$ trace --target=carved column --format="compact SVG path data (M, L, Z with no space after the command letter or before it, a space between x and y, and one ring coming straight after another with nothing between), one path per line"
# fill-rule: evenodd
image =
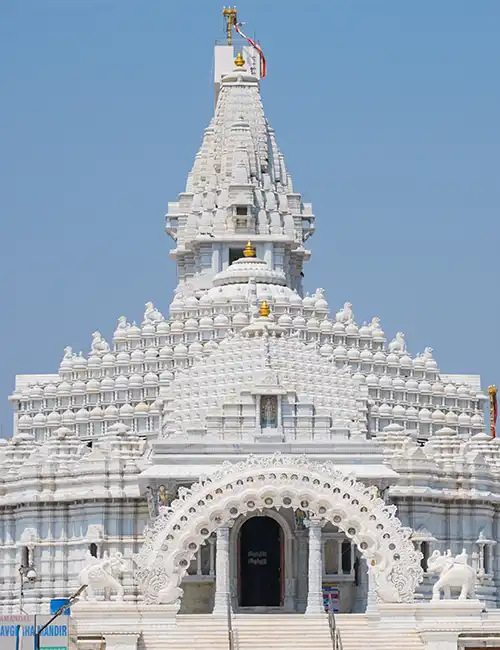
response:
M213 614L222 615L227 615L227 604L230 597L230 582L229 559L229 526L223 526L217 529L216 538L216 550L215 565L216 569L215 584L215 596L214 601Z
M214 577L215 573L215 541L211 536L208 540L209 546L209 575Z
M336 542L337 554L337 572L338 576L343 574L342 553L342 540L337 538Z
M375 575L371 566L367 566L368 584L367 600L366 609L366 614L375 614L378 612Z
M312 518L309 524L309 548L308 571L308 592L306 614L324 614L322 583L323 569L322 562L321 527L320 519Z
M307 565L308 561L307 556L307 548L308 542L306 530L298 529L296 532L296 553L297 551L296 560L297 589L296 592L296 606L298 612L304 612L307 604Z

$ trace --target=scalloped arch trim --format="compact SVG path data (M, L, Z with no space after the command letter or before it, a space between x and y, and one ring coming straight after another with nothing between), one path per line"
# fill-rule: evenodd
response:
M330 463L321 464L309 461L306 457L277 455L258 457L250 456L246 461L234 464L224 463L219 471L202 478L189 489L179 488L179 497L166 512L157 517L146 531L144 544L134 559L137 566L136 577L147 603L167 603L177 601L183 593L179 586L197 550L215 530L246 513L267 508L300 508L309 512L311 517L316 517L329 521L345 533L355 544L373 572L378 599L383 602L412 602L417 585L422 581L421 553L415 550L410 538L412 530L403 526L395 515L396 507L385 503L377 494L376 487L367 487L352 476L343 473Z

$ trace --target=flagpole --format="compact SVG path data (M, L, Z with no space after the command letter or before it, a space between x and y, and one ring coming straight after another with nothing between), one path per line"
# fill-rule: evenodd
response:
M497 395L498 390L495 385L491 385L488 389L490 404L490 426L491 438L496 438L496 424L498 412Z

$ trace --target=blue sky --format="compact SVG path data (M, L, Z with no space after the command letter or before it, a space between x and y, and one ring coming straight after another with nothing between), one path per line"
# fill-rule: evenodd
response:
M499 225L500 84L499 0L463 0L290 2L239 1L238 11L249 32L259 37L268 61L268 76L262 85L265 108L296 185L317 215L317 235L310 241L314 256L304 272L307 291L324 286L333 312L350 299L359 323L378 314L387 335L404 330L412 353L431 345L443 371L481 373L484 386L500 381L498 270ZM214 39L223 37L220 1L196 0L186 3L155 0L4 0L0 7L0 172L2 344L0 419L5 437L12 434L8 399L16 373L56 372L65 346L88 352L93 331L98 329L109 339L119 315L140 321L145 301L153 300L166 314L175 282L175 268L168 255L170 242L164 231L163 213L181 190L213 108L212 57Z

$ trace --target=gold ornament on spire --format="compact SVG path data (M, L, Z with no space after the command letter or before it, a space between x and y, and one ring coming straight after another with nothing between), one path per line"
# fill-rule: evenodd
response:
M237 12L236 7L224 7L222 12L224 17L226 21L226 27L227 41L228 45L232 45L232 29L237 23Z
M242 55L239 51L234 61L236 67L243 67L245 64L245 60L244 60Z
M259 312L259 316L262 317L269 317L270 313L270 308L268 302L265 300L263 300L260 305Z
M256 256L256 250L253 246L250 241L249 241L243 251L243 256L249 258L255 258Z

